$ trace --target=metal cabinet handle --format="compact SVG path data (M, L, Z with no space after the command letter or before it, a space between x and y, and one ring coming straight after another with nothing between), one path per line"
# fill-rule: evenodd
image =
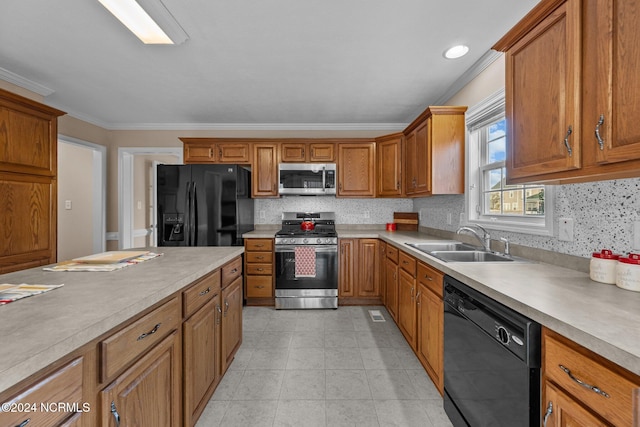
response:
M213 157L213 149L211 148L209 148L209 153L208 157L211 158Z
M342 183L339 183L339 190L342 191L343 187L342 188Z
M411 301L414 301L414 287L411 287L410 293L411 297Z
M256 271L260 271L260 272L265 270L262 268L257 268Z
M227 313L229 309L229 304L227 300L224 301L225 307L224 315L226 318Z
M429 281L433 281L433 278L426 274L425 275L425 279L427 279Z
M25 427L31 420L31 418L29 418L25 420L24 421L17 425L15 426L18 427Z
M121 426L120 425L120 416L115 405L114 401L112 401L111 404L111 413L113 414L116 424L117 427Z
M217 319L216 320L216 324L219 325L221 321L222 313L222 311L220 305L217 304L216 306L216 310L218 313Z
M305 151L304 147L301 151L301 156L304 157L305 155Z
M397 181L396 185L396 189L399 190L400 188L400 181Z
M587 388L600 395L607 398L610 398L610 395L602 390L596 386L593 386L582 381L574 376L569 369L562 365L558 365L560 369L561 369L575 382L583 387Z
M569 157L573 156L572 155L572 150L569 144L569 138L572 133L572 127L571 124L568 128L567 133L563 142L567 150Z
M421 293L420 290L416 295L415 300L416 298L416 303L418 306L421 305L420 301L420 297Z
M600 151L604 150L604 142L600 135L600 128L604 123L604 114L601 114L595 128L595 136L599 145Z
M265 259L264 258L263 256L257 256L256 259L261 260Z
M209 293L210 291L210 287L207 287L205 290L200 292L199 295L199 296L203 296Z
M255 247L259 247L260 248L264 247L264 244L255 244Z
M151 335L156 333L159 329L161 325L161 323L157 323L151 331L141 334L137 339L137 341L139 341Z
M222 159L223 156L222 149L219 149L219 159Z
M235 268L231 270L230 273L231 274L233 274L237 272L238 270L239 269Z
M546 427L549 416L552 414L553 410L553 403L551 402L549 402L547 409L544 416L543 423L543 427Z
M416 186L416 178L413 178L412 183L413 188L417 187Z
M262 289L266 287L263 285L258 285L254 287L258 288L256 289Z

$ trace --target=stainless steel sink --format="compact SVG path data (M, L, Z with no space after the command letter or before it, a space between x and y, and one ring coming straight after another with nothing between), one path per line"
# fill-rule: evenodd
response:
M434 251L474 251L479 249L471 245L453 241L450 242L435 242L413 243L406 243L407 245L426 253L430 253Z
M445 262L511 262L515 260L511 257L490 252L475 250L470 251L431 251L429 254Z

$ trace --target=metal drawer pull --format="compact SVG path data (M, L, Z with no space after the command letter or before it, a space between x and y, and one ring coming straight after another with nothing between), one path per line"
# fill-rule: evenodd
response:
M598 122L597 123L595 130L595 136L599 145L601 151L604 150L604 142L600 135L600 128L602 124L603 126L604 120L604 114L601 114Z
M237 270L239 269L235 268L229 272L232 274L233 274L239 271Z
M17 425L15 426L18 427L24 427L32 420L29 418L25 420L24 421Z
M543 423L543 427L546 427L549 416L553 413L553 403L551 402L549 402L547 409L544 416Z
M417 305L421 305L420 301L420 297L421 293L420 290L416 295L416 301Z
M430 280L428 281L433 281L433 278L426 274L425 275L425 279Z
M111 412L113 415L115 419L116 425L118 427L120 426L120 417L114 402L113 400L111 403Z
M573 156L572 155L572 150L569 144L569 137L572 133L572 126L569 126L568 129L567 133L563 142L567 150L569 157Z
M254 287L258 288L256 289L262 289L266 287L263 285L258 285Z
M262 268L258 268L255 270L260 271L264 271L264 269Z
M601 395L607 398L610 398L610 395L602 390L596 386L593 386L589 384L585 383L577 378L572 374L570 370L562 365L559 365L560 369L562 369L573 381L586 388L591 390L596 393Z
M210 287L207 287L206 290L200 292L199 295L199 296L203 296L209 293L210 291Z
M226 317L227 313L229 309L229 305L228 301L225 300L224 302L225 306L224 316Z
M265 259L264 258L263 256L259 256L257 257L256 258L256 259L261 260Z
M137 341L139 341L157 332L161 325L161 323L157 323L152 330L146 333L141 334L137 339Z
M219 325L221 320L222 315L222 311L220 305L216 305L216 309L218 313L217 319L216 320L216 324Z

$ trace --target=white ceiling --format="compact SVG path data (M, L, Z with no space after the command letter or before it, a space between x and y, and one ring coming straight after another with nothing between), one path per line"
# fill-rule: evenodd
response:
M411 122L426 106L442 101L451 85L490 49L492 45L538 2L529 0L162 0L191 39L178 46L144 45L96 0L2 0L0 7L0 71L23 78L53 90L44 101L75 116L110 129L202 127L213 124L275 124L295 126L306 124L349 125L365 129L374 125ZM462 43L472 48L467 56L457 60L445 60L442 54L449 46Z

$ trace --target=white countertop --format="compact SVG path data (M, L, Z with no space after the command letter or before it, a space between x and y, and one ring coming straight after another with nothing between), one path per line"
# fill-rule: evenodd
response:
M243 253L243 247L216 247L170 248L147 248L165 255L112 272L45 272L41 267L0 275L0 283L61 284L65 286L46 293L22 299L0 307L0 393L59 359L88 343L203 276Z
M584 346L640 376L640 293L623 290L615 286L591 281L587 273L538 262L523 263L509 262L479 263L457 263L441 261L407 245L411 243L443 240L439 238L416 232L389 232L382 230L355 230L339 229L339 238L378 238L399 248L420 260L463 282L488 296ZM266 230L261 232L260 237L269 237ZM244 235L245 239L253 237L252 232Z

